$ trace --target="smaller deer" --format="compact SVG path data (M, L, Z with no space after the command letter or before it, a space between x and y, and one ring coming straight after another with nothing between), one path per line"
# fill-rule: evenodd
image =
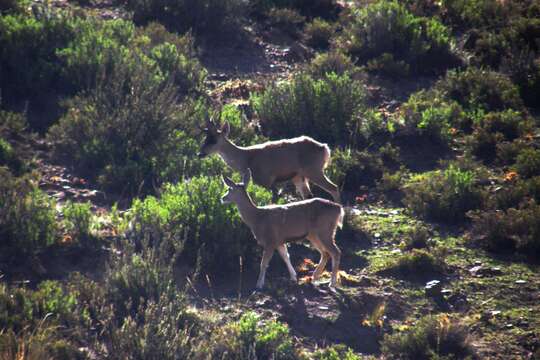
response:
M298 241L307 238L321 255L320 261L313 274L313 281L317 280L323 272L329 258L332 258L332 273L330 286L334 287L337 283L337 278L340 262L341 252L335 243L335 234L338 227L342 228L344 211L341 205L325 199L317 198L295 202L284 205L273 205L258 207L253 202L246 189L251 179L251 172L249 168L243 178L243 183L237 184L227 177L222 178L229 191L222 198L222 203L235 203L244 222L251 230L256 240L263 248L263 252L257 286L260 290L264 286L266 270L276 248L287 267L292 281L297 282L297 275L291 263L286 245L287 242Z
M230 127L226 121L220 128L213 120L206 121L206 128L200 130L205 132L206 138L200 149L199 157L204 157L215 153L219 154L232 169L244 174L249 167L253 174L253 181L257 184L272 190L274 203L277 199L276 183L292 180L303 199L312 195L309 184L310 180L332 195L335 202L340 202L339 188L325 176L324 170L330 161L330 150L328 146L306 136L267 142L247 147L240 147L231 142L228 138Z

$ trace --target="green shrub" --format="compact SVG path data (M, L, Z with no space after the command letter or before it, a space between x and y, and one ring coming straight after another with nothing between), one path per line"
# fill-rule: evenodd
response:
M360 113L365 109L364 92L360 83L353 80L347 74L339 75L331 73L320 79L315 79L309 75L303 74L299 75L290 82L273 85L262 94L252 98L252 103L261 122L264 132L272 138L286 138L303 135L311 136L320 141L332 144L354 144L358 132Z
M508 109L521 110L524 108L518 89L507 76L488 70L484 70L471 67L463 71L449 71L444 79L437 82L435 88L441 91L449 99L456 101L466 110L471 110L480 109L486 112L497 111L504 111Z
M184 33L191 31L198 36L204 36L207 40L226 39L241 29L240 25L244 7L242 1L236 0L182 0L178 1L164 0L126 0L127 7L133 12L133 16L134 22L138 25L145 25L153 21L159 22L165 25L169 30Z
M336 182L342 191L357 194L362 186L374 186L382 176L384 168L381 158L374 154L364 151L359 151L348 148L346 149L336 149L332 155L332 161L329 166L328 171L329 177Z
M482 204L484 196L482 191L475 183L475 172L468 170L464 170L455 165L451 164L447 169L429 172L413 177L409 182L404 185L403 190L405 194L404 202L409 209L426 218L437 221L449 223L455 223L463 221L467 211L479 208Z
M58 231L57 222L55 216L55 204L47 195L37 188L33 180L27 176L22 178L16 178L5 168L0 168L0 236L3 240L1 245L3 248L2 255L11 260L23 260L40 252L56 242Z
M263 142L267 140L262 135L258 134L256 127L250 125L248 120L242 112L237 106L230 104L226 104L221 109L220 115L221 124L228 122L230 127L229 139L233 139L234 143L240 146L248 146Z
M224 186L219 178L195 177L188 181L174 185L166 185L160 198L148 197L144 201L136 200L133 205L133 227L137 238L148 238L151 243L162 241L159 239L169 239L178 245L179 250L177 254L183 265L195 270L196 275L202 272L217 274L224 273L229 270L236 271L239 257L246 259L253 258L256 244L248 228L242 222L235 208L221 204L220 200L224 192ZM251 187L250 191L255 190L254 197L257 204L269 203L271 197L269 192L258 188Z
M1 138L0 139L0 166L7 166L11 170L16 173L20 173L23 167L23 163L21 159L17 155L9 142Z
M192 349L189 324L186 320L189 316L186 311L185 301L181 297L161 295L159 299L150 301L132 317L127 317L121 325L112 328L110 334L110 359L186 359L191 357Z
M511 142L505 141L496 144L496 155L498 163L502 165L512 165L514 164L519 153L524 149L530 146L527 141L521 139L517 139Z
M75 28L79 26L80 20L61 13L52 12L41 17L31 16L24 14L9 15L0 17L0 56L2 84L2 94L8 102L16 98L33 98L53 89L57 89L56 83L60 70L55 53L57 49L62 48L74 35Z
M317 54L308 66L307 71L312 77L319 79L324 78L327 74L334 73L340 76L346 74L354 74L355 67L350 58L345 54L336 50L331 51Z
M492 196L488 200L487 208L494 210L506 210L510 208L518 208L520 204L531 199L535 200L537 203L540 202L540 175L529 179L519 179L501 188Z
M510 76L514 82L519 88L521 96L527 106L535 108L540 107L537 100L540 96L540 61L537 56L533 51L524 50L512 57L501 65L502 70ZM536 26L540 28L540 24Z
M530 177L540 175L540 150L534 148L528 147L521 150L517 156L515 166L516 169L520 175L527 178Z
M292 340L289 334L289 330L287 326L274 320L263 322L255 312L248 312L241 317L238 321L231 324L226 325L214 333L213 341L213 358L228 359L294 359L298 358L295 352Z
M460 127L464 120L465 115L462 108L455 101L448 101L437 92L432 92L421 91L411 95L407 101L400 107L399 111L395 116L397 122L403 125L404 134L408 136L439 145L447 146L452 137L452 128Z
M160 253L160 248L151 244L140 253L136 253L131 245L123 244L122 249L124 253L109 264L109 268L106 270L105 285L105 298L114 308L115 318L120 326L127 317L136 317L139 311L146 308L149 303L158 301L162 295L174 290L171 272L172 266L163 262L171 255Z
M55 281L45 281L40 283L35 291L23 288L11 288L4 284L0 285L0 326L4 329L12 329L17 333L29 326L35 327L46 318L55 324L67 325L73 318L73 312L76 308L77 302L76 294L65 291L59 282Z
M27 7L28 5L28 1L24 0L1 0L0 3L0 14L18 13L22 13Z
M96 225L94 221L94 217L91 211L92 204L90 202L84 203L75 203L69 202L63 207L62 211L64 216L64 225L66 229L75 242L79 243L83 247L92 247L96 245L96 238L92 233Z
M377 183L377 189L391 198L396 197L399 202L403 195L401 191L402 187L408 176L406 169L401 169L393 173L386 171L382 173L381 179Z
M518 208L510 208L504 211L496 210L470 213L473 220L472 234L474 241L490 251L501 252L516 251L536 260L540 257L540 207L535 200L524 201Z
M429 277L434 275L432 274L443 274L445 270L445 264L441 256L435 256L427 251L420 249L413 249L409 252L407 252L400 256L386 267L385 271L391 271L407 277Z
M302 25L305 21L305 17L299 14L296 10L288 8L272 8L267 14L270 24L283 31L287 34L293 37L297 37L300 29Z
M315 18L312 22L306 24L304 31L306 39L307 44L315 48L321 49L325 49L329 47L331 38L335 31L334 26L330 23L326 21L319 18Z
M371 59L367 61L366 68L369 72L373 72L378 73L391 77L405 77L409 75L411 71L410 66L406 61L402 60L397 60L392 53L384 53L377 57Z
M363 63L376 58L394 66L399 63L409 65L411 73L437 73L458 64L457 58L451 50L453 46L448 29L434 18L424 18L416 17L407 10L405 6L396 1L380 0L363 7L359 7L353 10L352 20L345 26L341 40L349 53ZM392 61L388 62L390 56L392 56Z
M406 250L427 248L430 237L430 233L428 228L423 225L418 225L413 227L409 230L405 232L404 236L404 240L401 244Z
M49 137L55 144L55 151L75 164L90 177L96 180L105 188L130 194L150 191L152 186L166 180L168 169L186 168L190 165L184 164L185 158L174 159L172 156L188 149L195 154L195 142L177 142L186 138L186 134L181 130L191 126L192 116L198 112L197 104L188 103L178 104L176 100L176 90L168 81L156 81L153 71L148 70L142 59L130 59L134 66L116 66L110 75L94 89L72 99L66 115L60 119L58 124L50 128ZM184 173L177 174L179 179L188 174Z
M184 38L169 34L164 42L156 43L154 37L165 31L156 26L152 26L137 34L132 23L124 20L99 20L92 17L79 18L67 12L55 11L37 6L36 15L8 15L0 19L0 74L4 80L1 84L2 94L8 104L13 103L18 106L26 100L30 100L30 113L40 111L40 116L31 116L31 127L41 131L46 130L61 112L58 103L61 97L70 96L82 90L92 89L111 75L111 72L120 67L137 68L136 61L142 62L147 71L158 81L170 81L179 87L179 94L183 95L200 90L206 73L193 57L193 45L188 36Z
M336 0L250 0L250 3L255 13L262 13L272 8L283 8L296 9L309 18L320 17L327 19L334 19L337 17L339 10L339 6Z
M325 348L321 350L317 350L313 355L314 360L360 360L362 357L355 355L353 350L342 344L338 345L333 345Z
M416 359L462 359L475 356L472 348L468 341L468 335L465 327L448 318L447 314L442 314L437 316L431 315L424 317L408 330L403 332L385 336L382 345L382 351L385 356L390 359L407 359L411 360Z
M115 245L116 252L112 252L104 276L103 285L78 276L70 279L73 288L78 292L80 305L77 310L84 331L94 327L99 330L94 343L95 348L102 348L112 359L153 359L158 356L167 359L189 358L189 344L199 322L198 317L188 309L184 293L177 290L173 276L174 246L167 238L158 244L143 241L138 248L127 240L120 240Z

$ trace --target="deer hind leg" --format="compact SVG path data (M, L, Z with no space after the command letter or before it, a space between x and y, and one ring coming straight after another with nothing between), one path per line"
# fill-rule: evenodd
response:
M286 265L290 275L290 279L294 282L297 282L297 275L295 270L291 263L289 254L287 248L285 244L281 244L277 249L279 253Z
M329 258L329 254L325 251L320 251L321 257L319 263L316 268L312 275L313 281L317 281L319 279L325 268Z
M338 187L332 182L327 178L325 174L321 172L316 174L310 178L310 180L326 191L331 194L335 202L340 203L341 203L341 200Z
M326 266L327 262L329 258L329 254L325 250L325 248L320 239L316 234L309 234L308 239L313 246L317 249L321 256L319 263L313 273L312 276L313 281L319 280L318 279L324 270Z
M333 240L333 238L329 238L330 242L326 247L329 254L332 259L332 274L330 283L330 287L334 287L337 285L338 279L338 275L341 257L341 253L340 249L336 246Z
M268 247L263 249L263 254L260 266L260 271L258 279L256 286L258 289L262 289L264 285L266 272L269 263L272 256L274 252L274 248L273 248Z

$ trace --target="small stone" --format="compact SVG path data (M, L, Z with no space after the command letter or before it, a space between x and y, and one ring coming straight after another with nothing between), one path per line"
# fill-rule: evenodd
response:
M516 279L515 284L519 285L523 285L527 283L527 281L522 279L518 280L517 281Z
M445 289L441 290L441 295L446 296L448 296L452 294L454 292L450 289Z
M469 269L469 273L473 276L477 276L481 275L481 271L483 268L480 264Z
M374 237L378 239L379 238L381 237L381 234L377 232L377 233L374 234Z
M505 327L508 329L510 329L514 327L514 325L510 323L506 323L508 324L505 324Z
M329 307L327 306L318 306L318 309L323 310L329 310Z

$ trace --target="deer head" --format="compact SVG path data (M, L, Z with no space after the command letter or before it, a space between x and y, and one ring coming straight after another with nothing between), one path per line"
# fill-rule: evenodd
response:
M230 130L230 126L228 122L225 122L221 127L212 119L206 120L206 127L200 130L206 135L204 142L201 146L200 151L198 155L201 158L203 158L214 153L218 152L219 150L226 140L229 134Z
M237 184L228 177L222 176L223 183L228 187L227 193L222 197L221 202L224 204L233 203L238 203L239 200L247 195L247 187L251 179L251 171L249 168L245 174L244 174L242 183Z

